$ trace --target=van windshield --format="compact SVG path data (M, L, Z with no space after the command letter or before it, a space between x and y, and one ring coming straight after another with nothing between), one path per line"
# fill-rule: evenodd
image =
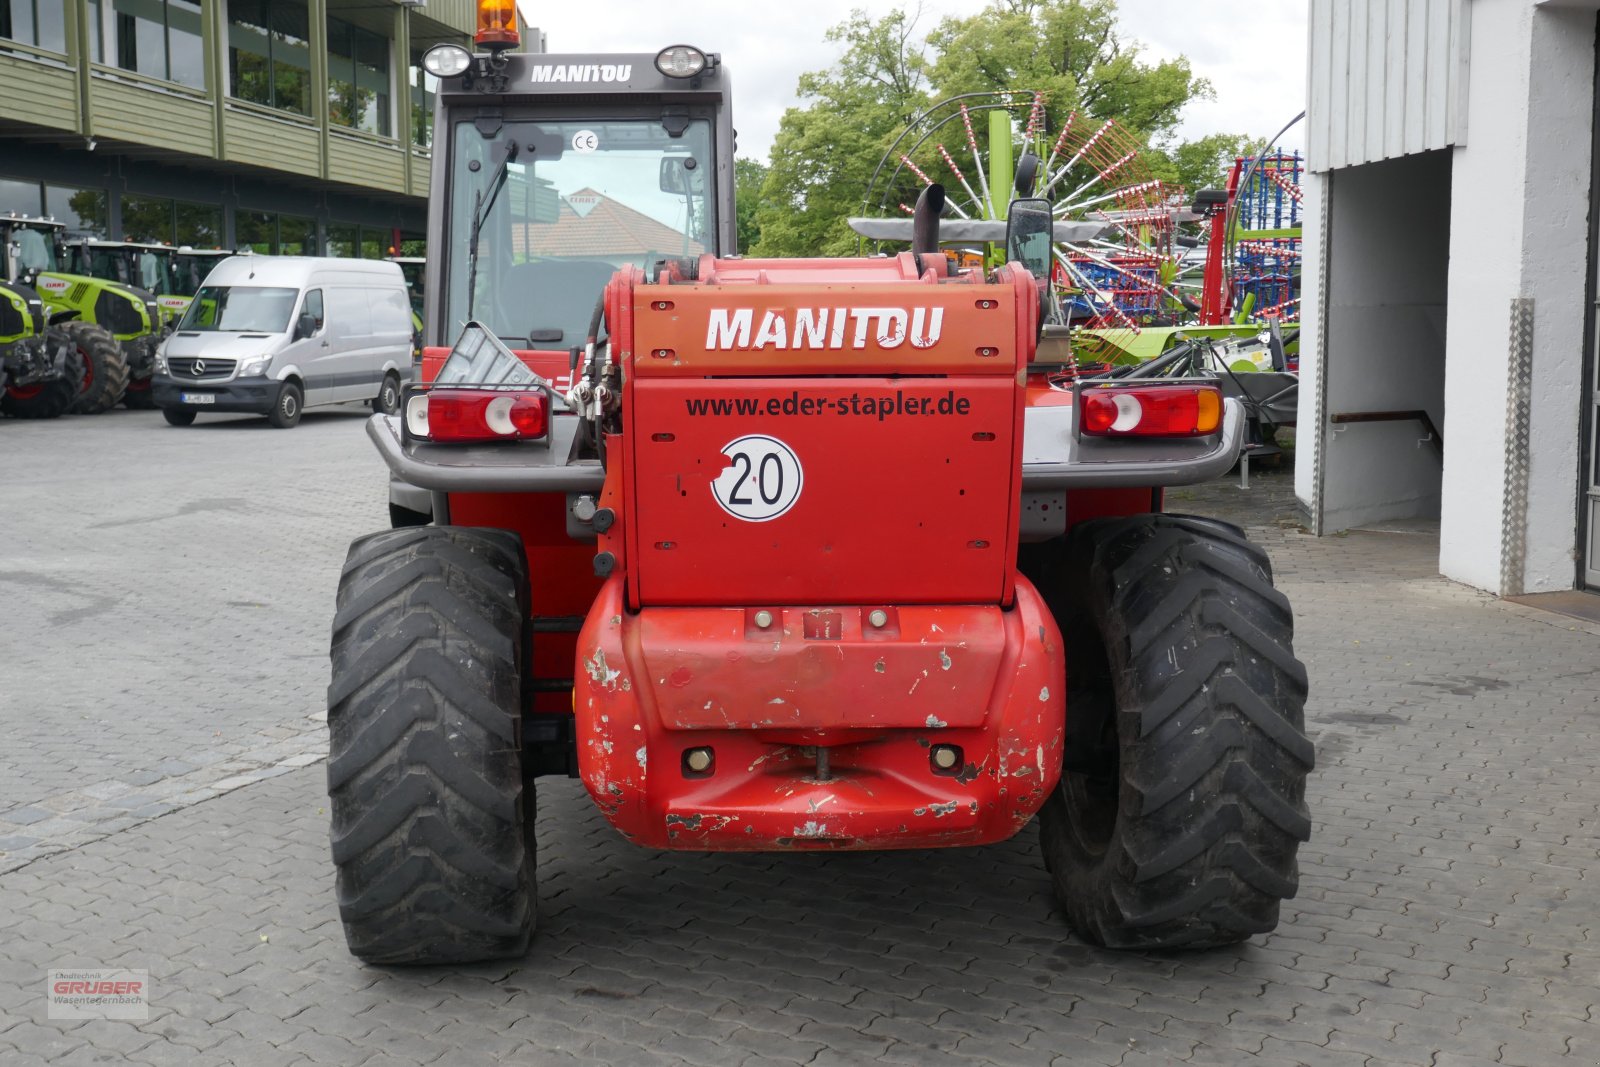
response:
M196 331L279 333L287 331L298 293L294 288L248 286L202 286L191 303L178 329Z

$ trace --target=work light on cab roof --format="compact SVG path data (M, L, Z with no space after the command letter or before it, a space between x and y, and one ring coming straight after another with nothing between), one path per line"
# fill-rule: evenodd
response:
M715 58L692 46L684 45L674 45L660 51L655 60L655 66L660 73L667 77L684 79L697 77L711 67L715 67Z
M471 55L466 48L454 43L441 43L430 48L423 56L422 65L427 73L437 78L447 78L462 74L471 64Z

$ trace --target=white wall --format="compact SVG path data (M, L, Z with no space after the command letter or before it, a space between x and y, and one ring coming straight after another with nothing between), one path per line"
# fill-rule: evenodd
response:
M1467 131L1462 104L1468 54L1465 45L1472 6L1465 0L1311 0L1309 19L1307 166L1316 171L1351 166L1465 143Z
M1504 439L1511 300L1521 294L1520 268L1527 151L1527 112L1532 6L1519 0L1475 2L1470 36L1475 55L1499 59L1470 64L1466 122L1483 136L1456 152L1452 170L1452 197L1456 208L1452 224L1444 436L1447 443L1441 515L1440 568L1445 575L1492 592L1500 590L1501 513L1504 496Z
M1595 10L1538 10L1533 21L1533 55L1529 92L1528 166L1523 226L1522 289L1535 300L1534 356L1524 592L1571 589L1576 571L1577 486L1581 440L1580 419L1585 390L1583 375L1585 304L1594 110Z
M1481 0L1473 5L1473 53L1500 57L1500 61L1472 63L1467 122L1481 135L1454 160L1445 437L1447 449L1441 521L1441 571L1448 576L1502 594L1568 589L1574 587L1580 400L1588 241L1588 212L1593 111L1594 11L1533 7L1523 0ZM1526 516L1508 507L1517 460L1507 467L1506 443L1513 298L1534 300L1533 371ZM1507 525L1524 523L1525 566L1502 582L1502 547Z
M1581 404L1588 386L1582 381L1594 101L1595 1L1472 0L1461 129L1471 131L1471 142L1452 148L1449 181L1450 218L1443 432L1447 444L1440 498L1440 569L1449 577L1502 594L1569 589L1575 583ZM1359 398L1341 393L1339 282L1361 286L1363 270L1386 268L1381 260L1346 262L1346 257L1381 255L1370 248L1340 249L1318 230L1317 202L1331 189L1331 215L1354 209L1364 199L1402 194L1373 189L1362 174L1384 165L1367 164L1308 181L1300 453L1295 489L1309 511L1323 510L1326 532L1397 503L1393 482L1379 472L1367 486L1345 478L1340 449L1355 428L1325 442L1312 430L1318 417L1317 326L1326 316L1330 364L1327 414ZM1529 406L1530 445L1525 455L1508 454L1508 395L1512 388L1512 306L1517 299L1533 300L1534 318ZM1327 96L1355 69L1347 65L1326 90L1320 116L1316 86L1312 86L1310 122L1327 121ZM1329 251L1329 294L1316 292L1316 270L1323 247ZM1383 318L1385 310L1351 308L1358 317ZM1413 391L1418 383L1400 380L1397 392ZM1522 484L1526 490L1525 512L1516 506Z

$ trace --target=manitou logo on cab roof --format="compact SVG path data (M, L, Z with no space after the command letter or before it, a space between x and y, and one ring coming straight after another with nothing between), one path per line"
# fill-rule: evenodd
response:
M535 65L530 68L530 80L535 83L574 82L627 82L631 77L632 64L578 64Z
M711 309L705 344L706 351L751 349L834 350L866 348L870 336L881 349L894 349L909 341L913 348L929 348L937 343L942 333L943 308L862 307L769 309L763 311L758 325L753 308Z

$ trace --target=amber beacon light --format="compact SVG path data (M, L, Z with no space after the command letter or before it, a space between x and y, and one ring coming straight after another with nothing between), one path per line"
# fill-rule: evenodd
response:
M518 46L520 42L520 35L517 28L517 18L514 0L478 0L477 11L477 28L474 41L480 46L496 50Z

